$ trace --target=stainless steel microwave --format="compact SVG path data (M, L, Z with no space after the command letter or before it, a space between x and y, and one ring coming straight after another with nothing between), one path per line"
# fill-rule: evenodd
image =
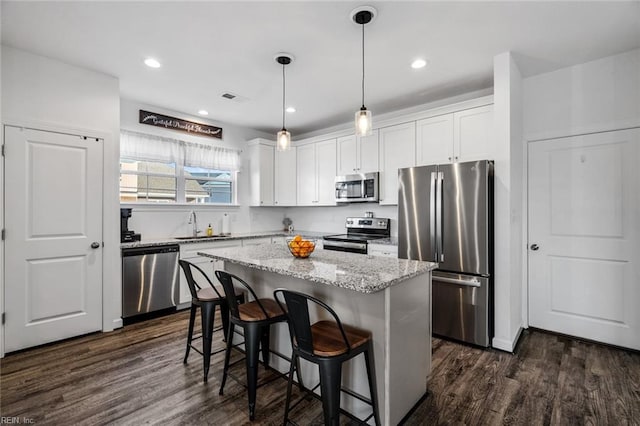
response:
M379 202L379 197L378 193L379 185L379 175L376 171L375 173L368 173L338 176L335 179L335 192L336 202Z

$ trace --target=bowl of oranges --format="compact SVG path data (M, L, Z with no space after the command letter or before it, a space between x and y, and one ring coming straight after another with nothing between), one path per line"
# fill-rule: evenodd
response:
M315 242L311 240L304 239L299 235L294 236L294 237L286 239L289 250L294 257L299 258L308 258L310 254L314 251L315 247Z

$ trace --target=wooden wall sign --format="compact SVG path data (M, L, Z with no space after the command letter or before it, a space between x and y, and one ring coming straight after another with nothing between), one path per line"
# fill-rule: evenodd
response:
M205 136L222 139L222 128L193 122L143 110L139 110L139 123L181 131L201 136Z

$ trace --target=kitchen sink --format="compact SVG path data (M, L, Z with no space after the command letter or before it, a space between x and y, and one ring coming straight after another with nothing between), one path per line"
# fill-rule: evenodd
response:
M230 237L227 235L218 235L208 236L204 235L206 236L191 236L173 237L174 239L181 240L186 240L199 239L197 240L204 239L217 239L226 238Z

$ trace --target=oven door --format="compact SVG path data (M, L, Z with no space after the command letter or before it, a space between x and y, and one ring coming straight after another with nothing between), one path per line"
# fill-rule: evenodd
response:
M367 254L367 243L365 242L338 241L334 240L329 240L325 239L323 242L323 249L336 251L349 252L363 254Z

